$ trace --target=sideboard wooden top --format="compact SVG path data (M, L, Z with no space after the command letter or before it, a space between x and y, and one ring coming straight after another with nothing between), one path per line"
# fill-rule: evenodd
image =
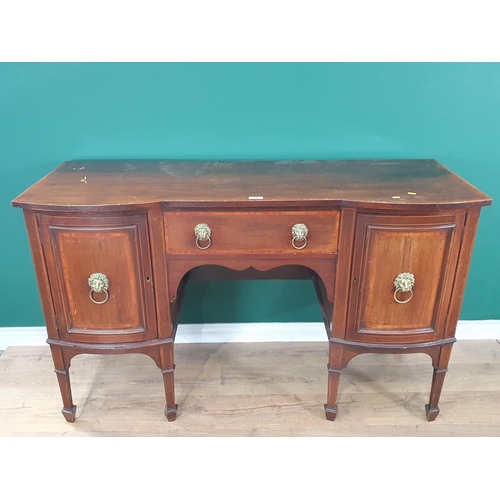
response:
M127 205L155 206L164 203L181 207L223 206L232 207L266 207L349 206L383 208L398 207L417 208L480 206L492 204L489 197L434 160L356 160L334 161L257 161L233 162L153 161L131 160L127 161L70 161L63 164L17 197L12 203L15 207L34 208L94 209L120 207Z

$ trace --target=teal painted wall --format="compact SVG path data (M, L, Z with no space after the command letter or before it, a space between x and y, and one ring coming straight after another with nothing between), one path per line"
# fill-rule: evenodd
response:
M107 159L337 159L360 158L435 158L496 199L500 199L500 64L492 63L369 63L157 64L98 64L74 63L16 64L0 63L0 208L1 218L0 259L2 282L0 289L0 326L43 325L43 319L21 210L11 208L10 200L66 159ZM318 306L310 282L262 282L194 283L188 287L182 322L293 321L321 321ZM466 319L500 319L500 294L488 286L500 282L499 247L500 210L496 204L483 210L461 318Z

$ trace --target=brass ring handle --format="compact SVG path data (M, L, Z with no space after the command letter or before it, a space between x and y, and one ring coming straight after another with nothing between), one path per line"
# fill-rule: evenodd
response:
M398 299L396 296L397 293L403 291L399 289L396 289L394 293L394 300L400 304L404 304L410 301L413 297L413 291L411 290L409 290L410 294L411 294L409 298L407 300L403 301L398 300Z
M295 245L296 238L294 236L292 240L292 245L295 249L300 250L306 247L307 243L307 239L305 236L303 239L304 243L303 245L299 247Z
M305 224L300 223L294 225L291 230L292 234L292 239L291 244L295 249L300 250L307 246L307 241L308 229ZM304 241L304 244L301 246L297 246L294 241Z
M109 281L106 275L102 273L92 273L88 279L88 284L90 288L89 294L89 298L96 304L104 304L109 298L108 288L109 286ZM106 297L103 301L96 301L93 296L93 293L105 293Z
M415 284L415 276L411 273L406 272L400 274L395 278L394 283L395 290L394 293L394 299L397 303L402 304L408 303L413 297L413 287ZM410 297L406 300L402 301L395 296L400 292L405 293L410 293Z
M211 229L208 225L204 223L200 223L195 226L194 230L196 238L196 245L199 249L203 250L207 249L211 246L212 242L211 237ZM199 242L204 242L207 241L209 243L204 246L200 246Z
M92 294L94 293L94 290L90 290L89 295L90 299L96 304L104 304L109 298L109 294L107 290L103 290L103 294L104 292L106 294L106 298L102 301L97 301L93 298Z

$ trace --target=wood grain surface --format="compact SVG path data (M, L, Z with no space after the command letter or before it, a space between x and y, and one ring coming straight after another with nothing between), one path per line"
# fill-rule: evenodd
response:
M338 232L340 215L339 211L303 211L273 212L239 211L201 212L186 211L182 212L165 212L165 230L167 254L201 253L208 254L216 253L235 254L253 253L264 254L304 254L316 253L331 254L337 251ZM211 237L212 243L209 248L202 250L196 247L194 229L198 223L208 224L212 232ZM297 240L296 245L305 248L298 250L292 246L292 228L296 223L305 224L308 229L307 242ZM207 242L200 245L206 246Z
M74 423L77 407L73 402L70 379L70 360L75 354L142 353L151 356L163 375L166 400L165 416L172 422L176 417L173 342L153 342L174 337L181 311L183 291L191 271L206 265L216 274L221 266L234 271L261 273L285 266L294 274L298 265L311 270L330 342L325 416L330 421L336 419L340 374L350 360L358 354L424 352L432 356L433 373L426 413L430 422L440 414L438 405L448 365L480 208L493 200L434 160L263 161L90 161L67 161L16 198L12 204L24 210L66 421ZM233 390L254 397L253 380L263 380L265 389L289 380L274 373L274 364L266 376L249 369L242 387ZM110 276L110 293L97 304L87 288L86 279L96 271ZM395 291L410 295L406 302L397 299L393 289L395 277L403 272L415 274L415 290ZM241 375L238 369L233 376L229 365L220 368L217 398L233 397L227 391ZM290 228L301 222L310 229L301 249L294 244ZM201 248L193 230L200 222L211 226L211 239ZM129 351L129 342L146 341L135 346ZM293 397L305 391L292 389ZM239 405L228 404L231 413ZM433 346L420 345L433 340Z
M489 197L434 160L357 160L335 161L244 161L234 162L146 161L131 160L127 161L71 161L63 164L13 200L13 206L28 208L64 207L68 212L73 208L91 207L95 210L131 205L156 206L166 201L173 207L201 207L224 202L224 207L238 206L258 209L266 206L279 207L281 202L288 208L315 206L344 206L394 208L417 208L482 206L492 204Z
M500 344L494 340L484 341L459 341L455 345L440 404L441 412L434 423L427 422L423 406L427 403L432 368L429 357L423 354L403 355L365 354L352 359L341 378L338 403L339 413L335 423L326 421L324 416L327 352L327 342L228 344L176 344L176 387L179 412L176 422L167 422L163 414L164 392L162 377L152 359L142 354L116 355L82 355L73 359L71 370L74 401L78 406L76 423L66 423L60 413L60 397L49 347L9 347L0 357L0 436L500 436Z

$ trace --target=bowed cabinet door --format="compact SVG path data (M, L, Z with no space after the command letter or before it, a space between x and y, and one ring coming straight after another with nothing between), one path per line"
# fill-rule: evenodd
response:
M156 321L147 216L143 214L139 215L77 217L40 214L38 219L46 263L61 339L78 342L95 343L114 343L150 340L156 338Z
M458 258L465 215L459 214L428 216L395 216L359 214L357 219L346 339L369 343L402 343L425 342L439 339L443 336Z

